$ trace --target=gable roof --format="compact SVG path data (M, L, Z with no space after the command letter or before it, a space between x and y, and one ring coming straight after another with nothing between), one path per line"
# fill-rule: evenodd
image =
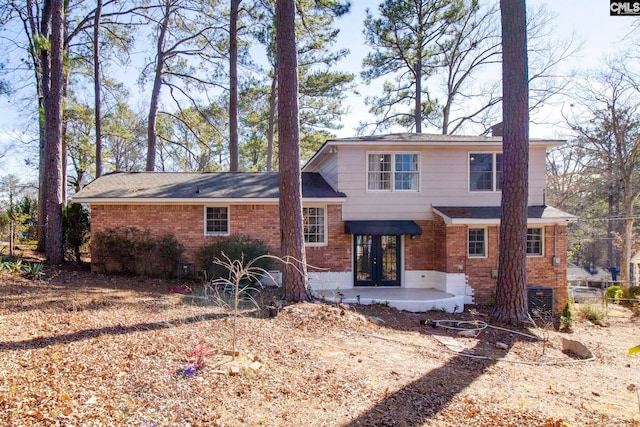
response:
M612 274L608 269L599 267L585 266L583 267L570 264L567 267L567 280L573 282L606 282L612 280Z
M467 206L465 207L433 207L434 211L444 219L446 224L499 224L501 216L501 206L471 207ZM553 207L547 206L529 206L527 214L528 222L532 224L550 224L573 221L577 220L577 217Z
M164 202L249 201L253 200L278 202L279 196L279 172L219 172L215 173L181 172L113 172L96 179L73 196L73 201L78 203L141 202ZM304 199L329 199L341 202L346 196L342 193L336 192L319 174L304 172L302 176L302 191Z
M354 144L361 143L391 143L431 145L435 145L444 143L445 145L488 144L497 144L502 145L503 140L503 136L492 136L454 135L432 134L426 133L394 133L377 135L327 139L328 143ZM531 138L529 142L533 145L561 145L566 141L562 140Z

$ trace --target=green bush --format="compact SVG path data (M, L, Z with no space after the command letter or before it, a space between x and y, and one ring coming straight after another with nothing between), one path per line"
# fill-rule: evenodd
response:
M167 234L156 239L156 252L155 257L160 264L160 270L169 277L172 277L175 271L179 261L184 251L184 245L178 241L176 237L172 234Z
M560 323L563 329L568 330L566 331L571 331L573 327L573 320L572 307L570 303L567 303L561 314L560 319Z
M118 272L130 274L147 274L153 276L165 275L172 276L175 271L179 260L184 250L184 245L179 242L173 234L168 234L158 237L153 237L148 230L143 230L133 227L118 227L96 233L92 242L94 254L105 260L105 271L110 272ZM106 265L107 260L117 263L118 267L110 267Z
M62 213L63 231L63 244L66 257L70 258L77 263L81 264L81 248L88 242L90 235L90 219L89 212L81 205L77 203L73 203L68 205L64 208Z
M39 280L45 277L46 273L44 271L44 265L41 263L37 263L28 263L23 267L23 271L25 275L29 278L33 280Z
M221 277L227 278L229 274L228 266L223 265L219 265L214 262L217 259L221 261L226 261L224 257L226 255L232 262L236 260L243 260L245 266L249 261L254 261L252 265L255 268L262 269L268 271L271 267L273 263L273 258L267 257L259 258L270 253L267 245L264 241L244 235L218 236L216 240L199 248L196 254L196 258L199 270L205 270L208 277L213 279Z
M149 231L144 231L134 227L117 227L96 233L92 242L93 248L93 253L112 261L119 262L120 266L114 268L115 272L119 272L129 274L144 272L145 268L140 269L141 260L148 259L155 245L155 243L151 237ZM104 267L109 272L110 268Z
M605 298L608 300L613 300L617 303L619 299L623 298L624 293L620 287L621 286L611 286L609 287L608 287L605 293Z

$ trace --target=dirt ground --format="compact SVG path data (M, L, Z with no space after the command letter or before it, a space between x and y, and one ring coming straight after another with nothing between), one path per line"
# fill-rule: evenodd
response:
M441 312L407 313L381 306L341 306L313 303L289 305L272 318L258 317L255 310L246 310L234 321L227 306L180 293L196 285L163 280L105 276L81 271L48 271L45 280L37 281L0 272L0 426L485 426L640 426L640 355L628 356L628 349L640 343L640 316L629 309L610 305L603 327L577 318L572 334L547 328L521 330L501 329L486 324L487 318L480 312L453 315ZM586 348L563 352L562 338L582 343ZM270 294L255 295L263 307L273 302ZM463 337L452 327L468 329ZM237 356L232 357L234 331Z

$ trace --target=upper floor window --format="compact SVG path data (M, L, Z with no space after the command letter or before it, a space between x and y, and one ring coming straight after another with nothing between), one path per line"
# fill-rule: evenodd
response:
M368 153L367 178L367 189L372 190L395 191L418 191L419 185L419 155L416 153Z
M229 235L229 222L228 207L206 207L205 218L205 234L210 235Z
M468 228L468 257L486 257L487 252L486 249L486 228Z
M503 179L503 157L502 153L469 153L469 191L497 191L502 189Z
M528 256L543 256L543 228L527 228L526 248L526 252Z
M303 207L304 232L303 230L305 244L326 244L325 221L325 207Z

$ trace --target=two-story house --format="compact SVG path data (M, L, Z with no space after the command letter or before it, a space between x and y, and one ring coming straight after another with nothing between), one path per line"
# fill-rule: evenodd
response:
M375 301L414 311L442 308L461 311L466 303L490 304L494 297L498 264L498 250L502 177L502 137L477 137L416 134L393 134L389 135L328 140L303 168L303 201L304 231L311 289L319 296L363 303ZM197 248L221 235L246 234L265 240L276 255L279 253L278 173L180 173L141 172L108 174L97 179L74 196L74 202L91 204L92 233L119 226L138 227L154 234L173 233L185 246L185 259L193 261ZM546 150L563 143L556 140L530 140L529 209L527 241L527 275L529 284L553 288L556 312L566 304L567 226L574 216L545 205ZM100 255L92 252L93 260Z

